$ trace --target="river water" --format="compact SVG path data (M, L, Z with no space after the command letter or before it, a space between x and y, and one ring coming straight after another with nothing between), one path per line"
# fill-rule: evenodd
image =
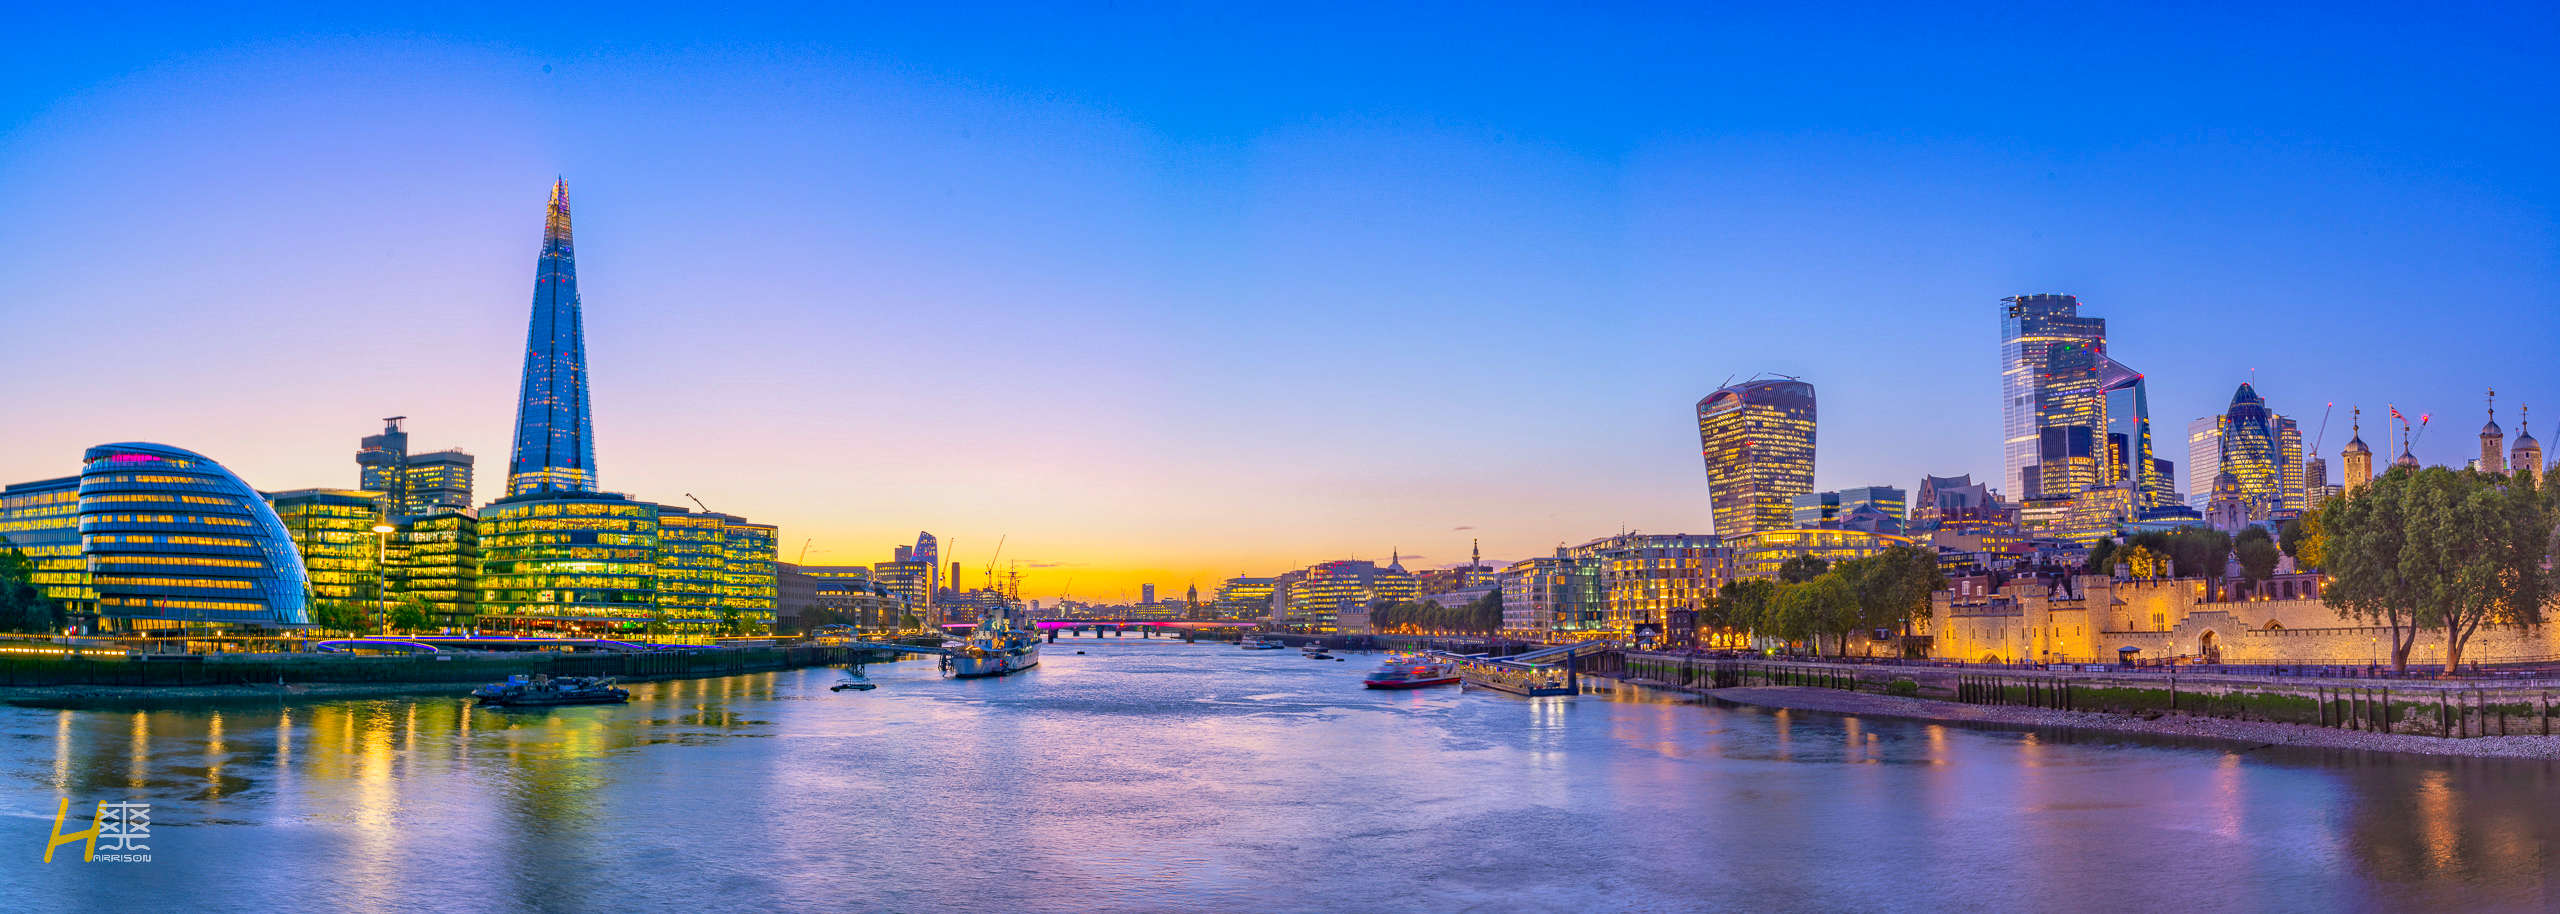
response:
M877 691L832 693L833 668L635 685L630 705L500 713L452 697L233 703L183 708L0 709L0 897L12 911L1531 911L2529 911L2559 907L2560 787L2555 765L2197 744L2056 732L2029 733L1710 707L1647 691L1540 701L1474 691L1371 692L1358 687L1372 656L1339 663L1161 640L1080 638L1050 644L1037 670L998 680L943 680L929 660L872 666ZM77 843L38 863L64 797L77 830L99 800L149 803L150 862L80 862Z

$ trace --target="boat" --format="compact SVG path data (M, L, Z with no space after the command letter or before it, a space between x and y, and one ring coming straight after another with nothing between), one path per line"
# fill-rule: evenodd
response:
M570 705L627 703L629 691L611 686L613 681L610 677L551 677L542 673L531 676L516 675L503 682L483 686L472 693L482 704L504 707L538 707Z
M860 669L849 670L849 678L832 686L830 691L869 691L877 688L876 684L870 681Z
M1021 608L1008 601L995 601L985 608L971 633L948 652L945 663L955 678L997 677L1032 668L1039 663L1040 636Z
M1425 657L1390 657L1387 662L1364 678L1364 686L1371 689L1414 689L1461 682L1461 678L1454 663L1443 660Z
M1287 645L1277 640L1267 640L1254 636L1246 636L1239 640L1239 648L1246 650L1279 650L1286 649Z

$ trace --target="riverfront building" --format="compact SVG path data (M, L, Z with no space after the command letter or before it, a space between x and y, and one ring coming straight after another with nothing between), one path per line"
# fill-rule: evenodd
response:
M1795 380L1752 381L1720 389L1700 401L1697 410L1703 456L1708 477L1715 533L1727 537L1792 526L1795 497L1813 492L1816 419L1814 386Z
M611 494L553 490L509 496L481 509L479 520L482 563L479 624L482 629L526 633L644 633L658 613L655 560L659 525L659 506Z
M538 261L514 445L507 488L509 497L541 492L593 493L597 487L587 368L583 339L582 306L577 289L568 192L564 180L554 184L547 207L543 249Z
M465 630L474 627L477 614L481 553L476 515L467 510L448 510L397 519L387 539L384 566L392 601L413 598L426 603L430 627L443 630Z
M123 632L229 627L300 627L309 625L308 582L293 541L280 517L258 493L216 462L186 450L157 444L121 443L88 449L80 483L80 530L102 628Z
M0 550L17 549L34 564L32 583L44 597L61 604L69 614L91 614L96 597L91 585L79 529L79 475L10 485L0 491Z
M474 457L458 449L411 454L407 434L399 424L408 417L389 417L382 433L362 438L357 456L360 490L382 493L385 516L395 518L444 510L462 510L472 507Z
M1370 560L1338 560L1308 567L1281 586L1275 585L1276 599L1286 607L1286 621L1315 633L1367 634L1368 608L1379 604L1413 601L1418 593L1418 581L1396 561L1382 568ZM1346 612L1354 618L1356 631L1341 628Z
M367 614L377 613L385 592L385 581L378 560L387 546L382 515L384 493L334 489L304 489L264 495L284 524L301 558L311 585L311 597L319 602L364 603Z
M1783 562L1799 556L1813 556L1832 563L1875 555L1897 546L1918 546L1924 541L1912 536L1843 529L1776 529L1737 538L1727 538L1724 544L1730 548L1731 575L1736 578L1775 579Z
M1222 583L1216 595L1216 610L1221 617L1229 619L1246 619L1261 618L1267 615L1277 578L1267 577L1239 576L1227 579Z

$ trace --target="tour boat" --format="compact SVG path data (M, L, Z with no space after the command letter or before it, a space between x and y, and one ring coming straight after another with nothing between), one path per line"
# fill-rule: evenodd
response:
M1364 678L1364 686L1373 689L1413 689L1461 682L1461 678L1454 665L1446 661L1424 658L1390 658L1388 662Z
M588 704L626 703L630 695L626 690L612 687L610 678L580 677L553 677L538 674L533 676L511 676L507 681L484 686L471 693L484 704L505 707L531 707Z
M1281 650L1286 648L1285 644L1276 640L1267 640L1252 636L1246 636L1239 640L1239 647L1245 650Z

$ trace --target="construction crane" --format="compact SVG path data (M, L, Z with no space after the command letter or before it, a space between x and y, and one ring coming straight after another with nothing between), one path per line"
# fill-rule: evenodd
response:
M2315 457L2321 453L2321 442L2325 440L2325 427L2334 409L2334 400L2324 404L2324 413L2322 422L2311 449L2311 455Z
M685 493L685 497L696 502L697 507L707 514L712 512L696 497L689 493Z
M1009 535L1000 535L999 544L991 555L985 571L986 587L991 590L1000 589L996 572L1002 548Z

